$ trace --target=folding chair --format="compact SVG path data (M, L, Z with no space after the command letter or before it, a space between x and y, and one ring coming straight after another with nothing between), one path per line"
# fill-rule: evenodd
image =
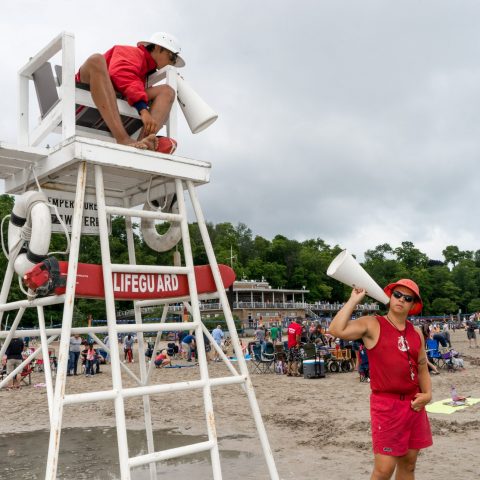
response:
M301 350L302 356L304 360L315 359L317 355L315 343L305 343L301 348Z
M27 364L24 368L20 374L20 383L22 383L26 385L31 385L31 375L33 372L33 367L31 364Z
M251 373L273 373L273 369L275 357L275 354L273 350L273 343L272 345L272 353L266 352L262 353L260 344L256 344L252 346L252 356L250 364L251 366Z
M266 342L264 350L262 354L262 359L264 363L265 369L265 373L270 372L270 373L274 373L275 369L275 363L276 357L273 343L271 342Z
M62 66L55 65L56 80L53 72L52 65L48 62L44 62L32 75L34 85L37 96L41 117L42 120L48 115L59 102L60 98L57 87L61 86L62 80ZM86 99L90 89L88 84L76 83L76 96L79 102L75 106L76 127L84 133L82 134L94 133L97 137L100 132L110 138L111 136L110 132L99 112L96 108L88 105ZM134 136L142 128L143 124L136 110L129 106L127 102L123 100L121 95L117 93L117 102L119 109L121 119L125 129L130 136Z
M438 341L430 338L426 339L426 351L428 360L433 364L439 368L445 367L445 361L444 357L440 351Z

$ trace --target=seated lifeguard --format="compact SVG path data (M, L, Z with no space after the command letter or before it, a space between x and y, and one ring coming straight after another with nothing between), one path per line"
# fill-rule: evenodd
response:
M163 127L167 120L175 97L175 91L168 85L162 85L146 88L146 81L149 74L168 65L182 67L186 64L180 56L181 48L176 38L168 33L159 32L152 35L149 41L139 41L136 46L114 46L104 54L92 54L80 68L75 78L77 83L89 84L92 99L115 140L120 144L172 154L176 147L176 141L167 137L157 137L156 133ZM143 128L137 140L130 137L122 124L116 101L116 91L123 95L129 104L137 109L143 123Z

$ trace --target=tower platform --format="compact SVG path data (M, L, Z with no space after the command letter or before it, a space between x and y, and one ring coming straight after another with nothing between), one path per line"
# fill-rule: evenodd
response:
M173 179L191 180L195 186L209 183L211 163L174 155L170 155L134 148L96 139L74 136L60 143L53 148L13 146L0 142L0 178L5 180L5 193L17 194L35 186L35 178L31 171L32 167L41 186L73 193L76 191L78 166L81 161L102 166L104 174L105 192L110 204L116 206L124 206L126 199L131 206L139 205L145 202L149 186L151 198L157 198L161 194L174 192ZM86 194L95 194L95 182L93 170L89 168L86 183Z

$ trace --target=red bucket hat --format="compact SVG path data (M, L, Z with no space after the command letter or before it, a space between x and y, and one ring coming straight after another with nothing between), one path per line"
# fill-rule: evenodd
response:
M401 279L396 282L390 284L385 287L384 291L388 297L391 297L393 291L395 287L399 286L403 286L413 291L416 297L412 307L407 314L412 315L418 315L422 311L423 307L423 303L419 292L419 288L417 284L413 281L409 279Z

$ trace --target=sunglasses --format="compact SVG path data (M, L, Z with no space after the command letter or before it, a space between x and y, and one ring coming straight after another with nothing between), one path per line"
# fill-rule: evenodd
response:
M178 54L170 51L168 51L170 61L175 65L178 57Z
M397 299L401 299L403 297L404 301L408 303L412 303L415 299L415 297L411 295L401 293L401 292L394 290L391 295Z

